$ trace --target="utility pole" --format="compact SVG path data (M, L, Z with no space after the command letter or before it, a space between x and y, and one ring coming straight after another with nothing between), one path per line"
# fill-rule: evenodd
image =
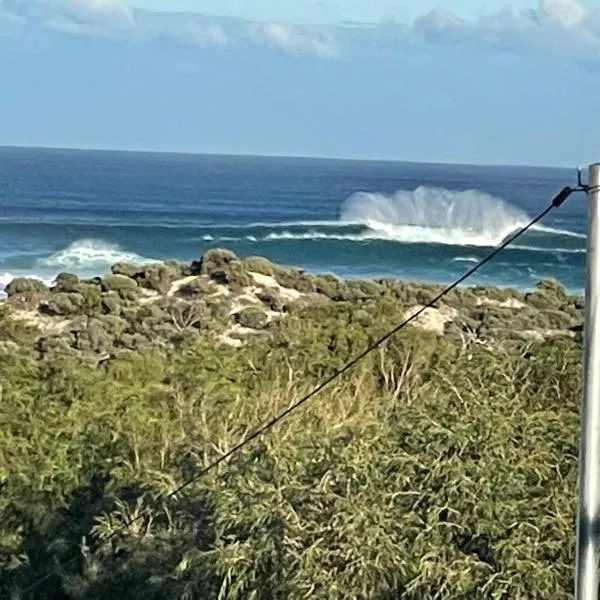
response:
M599 578L598 574L600 555L600 301L600 163L589 166L588 209L587 266L585 300L584 348L583 371L583 398L581 414L581 435L579 465L579 502L577 528L576 589L575 600L599 600Z

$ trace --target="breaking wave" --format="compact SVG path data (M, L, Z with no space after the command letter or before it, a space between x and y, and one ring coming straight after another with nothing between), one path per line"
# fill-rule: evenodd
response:
M342 223L362 224L383 238L408 243L428 243L467 246L496 246L510 235L527 225L530 219L526 213L510 205L502 199L474 190L458 192L421 186L413 191L399 191L392 195L361 192L352 195L342 206L340 217Z
M49 257L38 260L38 266L42 268L64 268L80 270L100 270L119 262L124 262L136 264L147 264L156 261L122 249L118 245L110 244L100 240L92 240L86 239L76 241L64 249L57 252Z

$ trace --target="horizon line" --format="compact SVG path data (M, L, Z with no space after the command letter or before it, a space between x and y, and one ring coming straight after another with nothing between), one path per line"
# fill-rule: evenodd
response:
M487 163L466 162L456 161L415 160L385 157L376 158L323 155L259 153L241 152L215 152L182 150L130 149L103 147L84 147L52 145L9 145L0 144L0 150L30 150L111 153L161 155L190 156L210 156L215 157L285 159L351 162L396 163L422 165L487 167L491 168L546 169L558 169L569 170L590 165L567 166L531 164Z

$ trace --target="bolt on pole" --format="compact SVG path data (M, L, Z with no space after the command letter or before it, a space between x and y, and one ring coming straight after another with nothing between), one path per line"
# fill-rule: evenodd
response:
M583 395L581 415L581 434L579 464L579 500L577 528L575 600L598 600L599 596L600 520L600 301L600 163L589 166L588 210L587 263L585 299L584 347L583 366Z

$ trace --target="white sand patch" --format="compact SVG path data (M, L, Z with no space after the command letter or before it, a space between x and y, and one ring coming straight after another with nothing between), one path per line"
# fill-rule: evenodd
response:
M526 307L526 304L522 302L515 298L511 298L505 301L501 301L490 299L484 297L482 298L478 298L477 303L478 306L485 305L494 306L499 308L516 309L521 309Z
M237 296L233 301L231 306L230 315L234 315L251 306L263 305L262 303L251 291L246 291L243 295Z
M269 289L276 289L284 299L293 300L297 300L301 298L303 294L293 289L283 287L276 281L274 277L252 272L250 274L254 279L256 283L260 288Z
M441 335L445 334L445 325L455 320L459 314L456 309L448 307L440 308L427 308L416 320L412 321L413 326L428 331ZM409 309L404 316L407 319L414 315L425 307L419 305Z
M188 285L197 279L197 276L190 276L173 282L166 296L173 296L184 287Z

